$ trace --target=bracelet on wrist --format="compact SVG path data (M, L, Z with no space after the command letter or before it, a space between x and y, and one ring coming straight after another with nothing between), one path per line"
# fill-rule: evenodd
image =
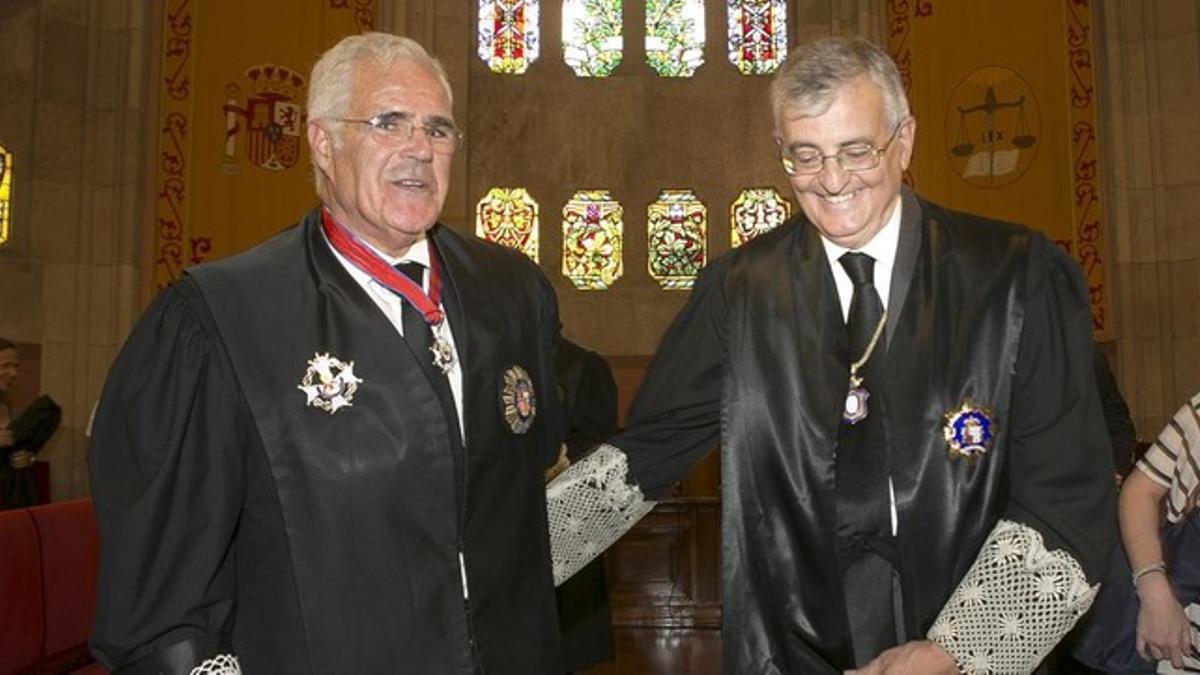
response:
M1166 575L1166 566L1164 562L1159 561L1140 568L1132 573L1131 580L1134 587L1138 587L1139 582L1142 578L1154 573L1161 573Z

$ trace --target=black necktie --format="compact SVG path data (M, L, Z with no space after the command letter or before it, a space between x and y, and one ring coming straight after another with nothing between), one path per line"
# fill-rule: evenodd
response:
M457 409L447 374L434 364L432 351L433 337L431 326L411 302L405 300L402 309L402 321L404 338L433 388L443 411L455 464L455 475L456 495L462 497L465 465L463 444L458 423ZM394 265L398 270L422 288L425 268L422 263L410 261Z
M867 350L873 334L883 315L883 306L873 280L874 259L865 253L849 252L839 258L840 263L853 283L853 293L848 316L847 326L850 342L852 362L861 359Z
M433 355L431 349L433 344L432 329L412 303L406 300L403 305L402 313L404 338L409 344L418 360L432 361ZM395 265L396 269L413 281L419 288L423 288L423 281L425 266L419 262L409 261Z
M870 395L867 400L868 416L852 425L843 421L840 426L835 464L839 543L845 599L857 666L861 666L882 651L898 643L896 609L893 604L894 544L891 534L887 476L888 450L884 428L883 373L882 363L884 350L881 335L858 373ZM885 313L873 279L874 258L862 253L852 252L840 256L839 261L854 285L847 321L851 363L862 360Z

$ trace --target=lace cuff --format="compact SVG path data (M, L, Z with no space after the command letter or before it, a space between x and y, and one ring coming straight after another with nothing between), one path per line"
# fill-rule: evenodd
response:
M1042 660L1090 606L1100 586L1089 587L1081 565L1063 550L1047 551L1040 533L1030 527L1006 520L1000 520L984 544L979 555L943 608L927 637L946 650L956 661L961 672L976 675L991 675L1032 672Z
M237 657L231 654L220 654L205 661L191 670L189 675L241 675L242 673Z
M626 483L628 468L626 455L614 446L602 444L591 454L571 466L547 485L547 504L554 583L560 585L614 542L655 506L655 502L645 500L639 488Z

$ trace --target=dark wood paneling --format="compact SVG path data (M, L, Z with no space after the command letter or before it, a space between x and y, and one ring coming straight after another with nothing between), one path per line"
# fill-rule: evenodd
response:
M720 628L720 601L718 588L714 581L719 575L718 547L719 517L715 500L678 499L661 504L611 550L606 559L615 626L629 627L690 628L695 627Z
M616 645L616 661L586 672L592 675L627 674L719 673L720 656L720 455L715 450L698 463L660 504L605 554ZM634 355L606 356L618 387L620 423L624 427L625 414L643 380L652 357Z
M678 629L628 628L619 627L615 630L616 660L584 672L588 675L718 675L720 671L720 631L707 629Z

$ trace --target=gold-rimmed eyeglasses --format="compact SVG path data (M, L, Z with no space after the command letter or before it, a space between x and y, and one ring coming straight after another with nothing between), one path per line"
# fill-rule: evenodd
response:
M367 125L375 138L381 142L390 145L401 145L411 140L418 128L425 134L434 150L443 154L452 154L463 146L465 139L464 133L447 120L437 120L421 124L416 123L407 113L393 111L379 114L367 119L341 118L328 118L335 122Z
M905 119L896 125L884 146L877 148L874 144L866 142L854 143L842 146L835 153L825 154L812 147L803 147L789 153L781 148L780 161L786 173L790 175L813 175L821 172L827 159L834 159L842 170L849 172L857 172L869 170L878 167L881 157L888 151Z

